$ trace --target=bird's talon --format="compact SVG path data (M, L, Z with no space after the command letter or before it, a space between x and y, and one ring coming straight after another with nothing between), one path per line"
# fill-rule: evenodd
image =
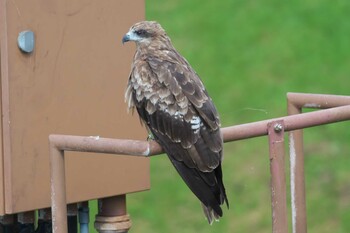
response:
M150 133L147 137L147 141L154 141L155 140L153 135L151 134Z

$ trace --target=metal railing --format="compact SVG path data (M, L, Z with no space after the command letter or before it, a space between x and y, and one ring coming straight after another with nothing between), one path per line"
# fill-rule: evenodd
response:
M288 233L288 229L286 188L284 142L284 132L289 132L291 185L292 232L307 233L306 218L304 172L303 141L302 129L310 127L343 121L350 120L350 96L321 95L317 94L288 93L287 97L288 103L288 116L245 124L222 128L225 143L227 142L268 135L269 139L271 186L272 232ZM54 233L67 233L67 217L64 156L64 151L73 151L118 154L141 156L148 156L157 155L163 152L161 147L154 141L149 142L145 141L101 138L61 135L49 135L50 149L51 173L51 194L53 229ZM109 218L104 218L101 212L96 225L101 231L115 229L119 232L127 232L131 225L125 206L125 195L114 199L115 207L120 208L113 219ZM302 114L302 108L321 108L322 110Z

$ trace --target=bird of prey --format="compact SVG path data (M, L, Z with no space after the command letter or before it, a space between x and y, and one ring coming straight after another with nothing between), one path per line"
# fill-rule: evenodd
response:
M129 110L136 109L142 121L153 136L155 141L159 143L180 175L187 185L196 196L201 201L205 216L210 224L224 215L220 206L226 202L227 207L229 206L222 178L223 177L221 165L223 154L223 141L220 129L220 123L218 113L201 80L185 58L180 55L173 46L170 39L160 24L154 21L142 21L133 25L123 38L121 42L135 41L136 49L125 95Z

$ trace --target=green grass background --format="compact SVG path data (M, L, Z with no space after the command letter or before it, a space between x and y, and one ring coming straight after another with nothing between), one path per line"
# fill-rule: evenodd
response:
M322 93L344 95L350 95L350 0L315 0L293 1L268 0L264 1L250 0L224 0L220 1L180 0L146 0L146 19L159 21L172 39L174 45L187 59L202 78L220 113L223 127L286 115L286 92ZM191 232L271 232L271 214L269 184L269 165L267 137L225 144L225 157L223 165L224 179L231 206L228 211L224 206L224 216L220 222L209 226L204 218L200 204L187 188L175 171L166 156L158 156L151 159L151 191L127 195L128 207L133 223L131 232L154 233ZM307 199L308 231L313 232L350 232L350 123L339 123L305 130L305 162ZM97 205L94 201L91 205L92 217Z

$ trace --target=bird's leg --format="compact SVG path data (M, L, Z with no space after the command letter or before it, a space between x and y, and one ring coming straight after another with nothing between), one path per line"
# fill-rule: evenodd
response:
M154 141L155 140L154 136L148 126L146 126L146 127L148 134L147 139L145 140L150 141Z

